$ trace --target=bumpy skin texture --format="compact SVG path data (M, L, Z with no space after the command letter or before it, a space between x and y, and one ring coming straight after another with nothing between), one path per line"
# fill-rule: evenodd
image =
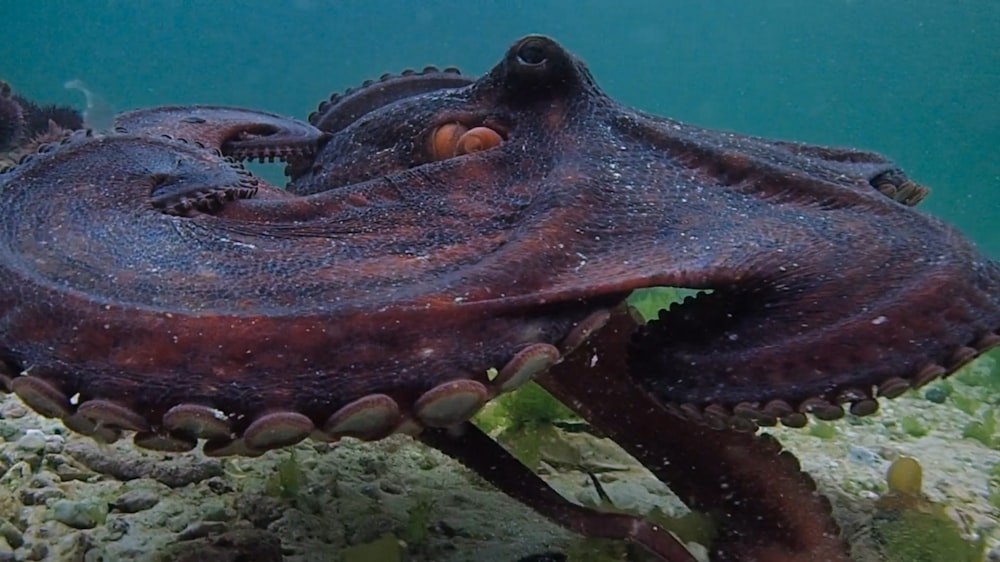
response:
M875 411L874 395L892 396L950 372L1000 340L1000 269L953 229L908 207L926 192L876 154L772 141L701 129L624 108L601 93L583 64L549 38L531 36L516 43L494 69L477 81L434 69L383 79L325 102L307 123L247 110L207 106L156 108L119 116L114 135L76 134L0 175L0 343L0 381L35 408L99 439L116 439L120 429L135 430L138 445L184 451L204 437L210 454L253 454L305 438L380 437L394 431L421 432L423 440L462 460L507 492L572 529L633 539L667 560L688 560L666 533L638 520L588 514L545 494L538 480L464 423L481 403L564 359L540 382L633 453L693 506L722 513L723 530L714 555L723 560L847 559L824 500L817 498L811 481L776 443L748 432L760 424L800 425L808 412L827 419ZM663 285L713 290L642 326L612 311L634 289ZM287 191L266 184L223 156L290 160Z

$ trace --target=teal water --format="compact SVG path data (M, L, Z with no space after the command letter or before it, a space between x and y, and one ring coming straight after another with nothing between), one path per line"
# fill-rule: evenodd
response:
M861 147L889 154L915 179L935 189L923 209L957 224L996 257L1000 252L1000 3L995 0L963 0L947 3L924 0L832 0L818 3L793 0L699 2L651 0L641 2L567 1L471 2L375 0L335 1L314 0L217 2L213 0L144 2L103 0L34 3L5 0L0 21L0 77L31 98L83 106L81 94L62 87L70 79L81 79L120 109L168 103L234 104L304 117L327 95L383 73L432 64L457 66L474 75L490 68L513 40L527 33L548 33L586 60L602 86L617 99L646 110L711 127L818 143Z

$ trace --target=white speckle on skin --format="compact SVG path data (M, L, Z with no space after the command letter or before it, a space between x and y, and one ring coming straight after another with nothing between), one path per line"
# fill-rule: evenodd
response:
M888 322L888 318L885 316L879 316L875 318L871 321L872 326L873 325L880 325L885 323Z

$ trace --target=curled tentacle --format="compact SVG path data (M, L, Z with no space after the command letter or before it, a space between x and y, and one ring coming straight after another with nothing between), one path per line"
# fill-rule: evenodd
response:
M386 74L375 80L366 81L359 87L350 89L342 93L333 93L328 100L321 103L316 111L311 114L308 119L311 124L326 132L335 133L372 111L403 99L444 89L459 88L473 83L476 79L459 74L458 69L451 67L441 70L429 65L419 72L410 70L404 71L398 75Z
M802 471L796 459L771 437L744 432L720 432L671 414L667 408L632 383L627 364L629 341L636 327L629 315L619 310L562 362L537 380L549 391L591 423L598 432L611 438L665 483L690 507L718 517L719 537L709 548L714 560L753 562L783 562L794 560L848 561L845 544L831 515L830 503L816 492L814 480Z
M375 80L368 80L358 87L349 89L342 93L334 93L309 116L309 123L330 134L336 134L375 112L402 100L463 87L475 82L473 78L461 75L456 68L437 69L431 65L419 72L408 70L398 75L386 74ZM285 172L293 181L289 188L293 192L301 194L313 193L319 188L304 187L314 182L314 177L320 170L335 168L327 161L321 158L314 161L300 160L287 166ZM367 158L364 163L371 169L369 178L389 172ZM344 180L323 179L323 189L328 189L344 183ZM335 154L344 152L343 148L331 147L326 152ZM399 141L404 143L407 139L405 133Z
M310 159L316 154L328 136L308 123L270 113L223 106L167 106L138 110L120 114L115 119L114 126L116 133L181 138L218 150L224 155L239 160L283 161Z
M902 280L898 274L907 264L885 255L885 285L842 284L843 275L796 281L791 271L780 281L747 281L744 286L723 286L675 304L643 328L632 343L630 366L633 377L681 415L719 428L738 423L805 425L807 413L824 420L838 419L846 413L865 416L878 410L877 397L893 397L947 375L1000 342L1000 269L995 262L973 262L971 246L958 245L940 250L935 261L925 260ZM846 302L858 302L853 308L842 310ZM738 357L739 369L732 368Z

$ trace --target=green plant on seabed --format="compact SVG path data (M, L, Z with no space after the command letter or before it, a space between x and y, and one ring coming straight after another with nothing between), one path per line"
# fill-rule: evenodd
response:
M354 545L345 549L341 557L342 562L403 562L404 551L403 546L398 538L391 533L385 533L377 539L364 544Z
M891 464L887 474L888 491L876 501L872 525L872 535L881 548L885 562L981 562L986 550L985 538L981 534L971 541L967 536L969 532L960 528L958 523L949 516L945 506L930 501L922 493L922 467L914 458L904 456L897 459Z
M304 486L305 476L296 458L293 450L284 458L277 463L275 473L268 478L265 484L265 493L270 496L278 497L291 498L298 496Z
M836 436L838 432L836 427L832 424L821 420L817 420L813 419L810 423L808 431L809 435L823 439L831 439Z
M552 436L540 429L555 422L579 419L572 411L535 383L528 383L515 391L501 395L480 411L472 421L484 432L496 435L499 440L511 449L513 454L530 467L537 467L538 448L543 440ZM645 319L655 318L659 310L667 308L695 291L663 287L635 290L628 299L627 303ZM496 369L491 369L486 373L492 377L496 377Z
M915 415L906 415L900 419L900 426L904 432L913 437L917 438L925 436L929 431L920 421Z
M430 532L431 521L431 517L434 507L432 500L428 497L424 495L418 495L408 512L407 519L399 533L399 538L405 542L408 549L412 551L419 548L426 543Z
M962 437L974 439L984 445L995 449L1000 447L1000 440L996 437L997 423L995 408L987 408L982 413L980 419L968 423L963 429Z

